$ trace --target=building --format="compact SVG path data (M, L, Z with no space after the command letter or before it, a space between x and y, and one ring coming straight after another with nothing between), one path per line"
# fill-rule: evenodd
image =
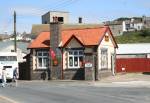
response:
M119 47L116 51L116 55L117 53L116 57L119 58L150 58L150 43L137 43L133 44L118 44Z
M140 72L150 72L150 43L139 43L135 44L119 44L119 49L116 50L117 55L116 56L117 60L116 58L116 72L135 72L133 73Z
M34 35L30 34L22 33L24 34L17 34L16 39L18 41L24 41L28 42L32 40L32 36ZM9 40L13 41L14 39L14 37L13 34L10 38L9 36Z
M143 16L142 18L143 20L144 28L150 28L150 17Z
M24 59L22 58L29 53L26 48L27 48L27 47L29 43L23 42L17 42L17 58L18 62L23 62L26 60ZM13 52L14 50L14 42L13 41L5 40L6 41L1 41L0 44L0 48L1 46L0 52Z
M59 23L51 23L51 30L47 32L41 32L37 37L28 47L29 50L30 48L30 54L26 57L28 61L29 65L30 72L29 74L30 79L41 79L42 75L46 72L48 76L49 79L69 79L90 80L98 80L103 76L109 75L113 75L115 71L114 69L115 57L115 56L117 45L109 27L106 26L89 28L78 28L60 29L64 27L63 26L63 25Z
M55 21L53 20L58 20L59 22L67 24L65 23L69 23L69 12L55 11L50 11L46 13L47 14L42 15L42 24L51 24L49 23Z
M116 34L113 36L118 36L123 34L125 32L135 31L139 31L143 29L144 28L150 28L149 24L150 26L150 18L148 17L133 17L131 18L119 18L113 21L108 21L104 22L104 24L110 26L110 28L113 34Z
M108 22L104 22L104 24L109 26L111 30L114 35L115 36L119 36L123 34L122 29L123 27L122 22L116 21L110 22L112 21L106 21Z
M124 32L133 31L139 31L143 29L144 27L144 25L142 19L137 19L131 18L133 19L123 21L122 23L123 29L122 31Z

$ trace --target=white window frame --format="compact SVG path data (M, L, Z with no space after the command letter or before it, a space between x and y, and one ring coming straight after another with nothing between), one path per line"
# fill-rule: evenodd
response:
M82 59L84 54L83 50L68 50L68 66L69 69L76 69L80 68L80 62L79 58L82 57ZM70 66L69 58L72 57L73 60L72 61L73 63L72 64L74 65ZM77 57L78 61L77 59L78 63L77 61L78 65L76 67L75 64L74 58ZM74 54L76 51L77 53L77 55ZM82 52L82 54L79 54L79 52ZM72 53L72 54L69 54L71 51Z
M48 51L44 51L40 50L42 51L37 51L37 69L47 69L48 68L48 64L49 61L48 58L49 60L49 56ZM39 58L43 59L42 60L42 66L39 65ZM46 59L48 60L48 62L43 61ZM46 66L44 66L44 62L46 63ZM44 55L45 52L47 55ZM38 54L42 53L41 54L41 55Z
M103 70L107 70L108 68L108 49L104 48L102 49L101 50L101 69Z

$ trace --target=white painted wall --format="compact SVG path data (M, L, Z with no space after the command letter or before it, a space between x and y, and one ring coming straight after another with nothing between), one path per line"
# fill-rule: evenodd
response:
M37 63L36 59L37 61L36 56L36 52L37 51L33 50L33 54L32 58L33 64L32 62L33 66L33 70L37 69L36 68Z
M141 30L143 27L143 23L136 23L135 25L134 23L134 28L137 30Z
M55 16L59 17L63 17L64 19L64 24L70 23L69 22L69 16L68 12L50 12L50 22L53 22L53 17Z
M115 53L114 43L115 44L113 41L112 37L109 35L109 41L108 42L104 40L106 39L104 37L103 39L98 47L98 69L101 70L101 49L106 48L108 51L108 69L111 69L111 55ZM110 34L108 33L104 34L106 35Z
M124 32L128 31L126 29L126 24L124 20L122 23L122 28L123 32Z

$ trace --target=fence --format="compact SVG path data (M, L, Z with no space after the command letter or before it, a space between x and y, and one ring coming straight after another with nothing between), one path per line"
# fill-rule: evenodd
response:
M117 74L119 72L150 72L150 58L117 58L116 61L116 70Z

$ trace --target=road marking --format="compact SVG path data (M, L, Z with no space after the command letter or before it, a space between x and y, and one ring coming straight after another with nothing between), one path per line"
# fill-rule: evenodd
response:
M11 103L19 103L7 97L3 96L0 95L0 99L6 100L7 101Z

